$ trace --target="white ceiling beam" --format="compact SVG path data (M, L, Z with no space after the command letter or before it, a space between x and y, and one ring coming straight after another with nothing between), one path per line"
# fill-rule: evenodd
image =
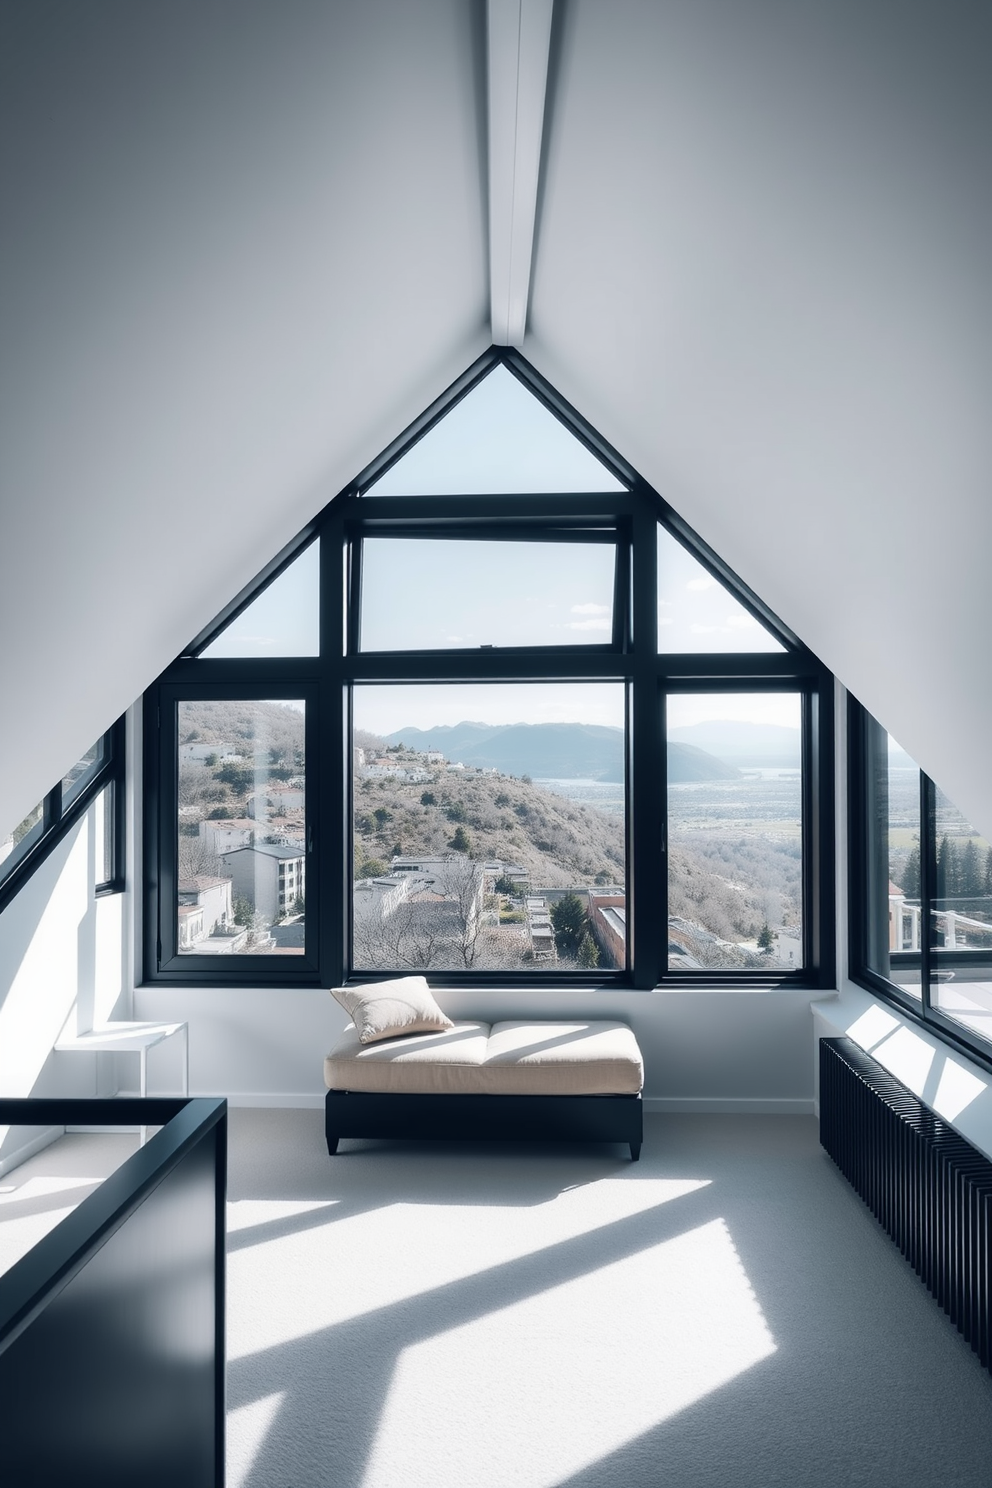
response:
M494 344L521 347L524 338L530 289L553 6L553 0L488 0L489 228L492 336Z

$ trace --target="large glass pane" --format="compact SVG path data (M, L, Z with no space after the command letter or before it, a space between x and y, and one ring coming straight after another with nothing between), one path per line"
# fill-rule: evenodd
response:
M44 828L44 802L39 802L17 826L0 841L0 878L5 877L31 849L42 835Z
M795 970L802 967L802 798L801 697L797 694L728 693L668 696L668 759L669 969L675 971L700 969Z
M563 492L607 492L627 489L507 369L498 366L364 493L371 496L434 494L493 494Z
M319 544L315 541L297 558L199 654L203 658L316 656L319 652Z
M304 949L306 831L305 798L305 710L301 700L182 701L178 707L178 873L177 946L179 955L302 954Z
M658 526L658 644L660 653L743 652L783 652L784 646L762 626L697 559L663 527Z
M932 968L931 1000L934 1007L992 1042L992 846L942 792L937 789L935 818L936 878L931 918Z
M354 690L354 882L353 909L354 966L366 970L591 970L625 965L625 762L624 687L620 684L541 684L356 686Z
M920 771L915 763L873 719L866 720L867 841L865 845L867 869L867 966L917 999L921 997L921 897Z
M407 650L609 643L612 638L616 547L611 543L533 542L371 538L363 542L361 618L362 650Z

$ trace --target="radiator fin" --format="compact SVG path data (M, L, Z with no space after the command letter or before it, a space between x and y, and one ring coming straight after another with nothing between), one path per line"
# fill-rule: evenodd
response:
M992 1369L992 1323L989 1286L990 1232L992 1225L992 1163L849 1038L820 1039L820 1142L987 1367Z

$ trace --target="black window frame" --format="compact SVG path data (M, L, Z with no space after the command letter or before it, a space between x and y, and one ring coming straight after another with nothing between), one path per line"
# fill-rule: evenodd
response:
M848 694L847 719L848 750L849 918L849 973L851 980L897 1008L904 1015L992 1072L992 1041L970 1034L966 1026L949 1017L933 1004L931 991L937 962L929 928L937 890L937 789L935 782L920 768L920 841L921 913L920 952L897 952L899 964L920 968L920 996L918 1000L871 965L871 864L879 846L872 839L872 772L878 761L872 759L881 739L887 739L887 732L853 695ZM948 952L940 951L941 965L946 964Z
M304 731L307 761L305 848L307 893L320 900L320 854L314 851L319 783L310 779L310 762L318 750L318 692L309 658L292 658L281 661L238 658L203 661L180 660L170 671L167 679L145 694L144 726L145 808L145 926L154 928L154 934L145 932L145 979L183 984L262 985L283 981L319 985L321 919L317 915L307 922L304 955L298 956L244 954L219 957L178 951L178 706L185 701L225 701L238 702L300 700L306 704ZM265 962L293 963L274 977Z
M651 990L667 987L828 987L834 985L833 677L663 500L516 351L493 347L325 508L196 639L146 694L145 731L146 911L145 980L188 984L329 985L366 982L391 973L353 969L351 954L352 878L351 689L362 684L618 681L625 686L627 720L627 924L631 954L627 971L428 971L432 985L515 985L538 989L579 985ZM805 697L803 733L803 967L794 971L668 971L667 917L657 911L667 896L664 759L666 746L661 700L666 690L722 690L797 691ZM228 697L277 696L290 685L314 687L314 707L308 706L307 806L316 846L308 860L307 922L315 918L315 955L300 967L285 957L231 957L194 967L195 956L161 956L162 928L174 914L168 791L162 787L175 767L175 730L159 722L174 701L220 687ZM407 651L362 651L359 646L361 543L364 537L441 535L498 540L554 541L565 533L571 541L614 542L617 554L612 636L605 643ZM369 497L363 493L499 363L507 367L627 489L603 492ZM781 652L668 654L658 650L657 529L660 522L786 648ZM199 654L314 539L320 543L320 649L316 658L206 659Z
M97 758L85 773L67 790L62 779L44 796L42 804L42 830L27 850L7 867L7 861L0 863L0 914L12 901L54 849L73 828L105 788L111 792L111 824L110 851L112 872L108 878L97 877L93 888L97 898L124 892L125 885L125 814L124 810L125 720L122 716L96 741Z

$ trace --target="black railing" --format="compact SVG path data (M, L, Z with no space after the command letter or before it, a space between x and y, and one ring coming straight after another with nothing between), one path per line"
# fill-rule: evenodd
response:
M227 1107L222 1099L69 1100L53 1099L0 1100L0 1124L32 1126L157 1126L161 1128L0 1278L0 1398L4 1407L3 1480L11 1488L52 1482L106 1488L223 1488L225 1469L225 1231Z

